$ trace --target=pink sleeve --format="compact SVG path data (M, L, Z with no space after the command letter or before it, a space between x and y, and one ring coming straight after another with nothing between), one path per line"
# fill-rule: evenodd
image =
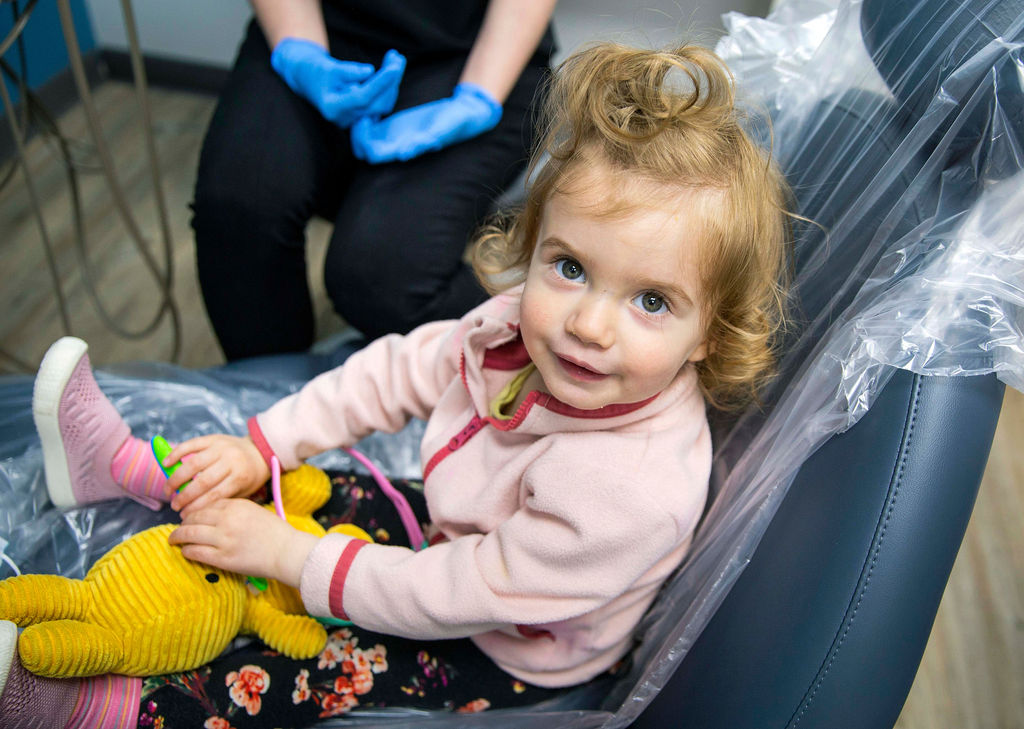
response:
M294 469L307 458L332 448L351 445L374 431L397 432L412 417L427 419L444 391L459 375L463 339L466 333L484 317L503 317L519 297L506 294L491 298L457 321L432 322L421 326L406 335L390 335L380 338L353 355L340 367L322 374L309 382L297 393L280 401L255 418L269 451L277 455L284 469Z
M301 577L300 590L304 605L310 614L317 617L334 617L349 620L345 608L345 588L348 572L358 552L369 543L340 534L329 534L321 539L307 558Z
M687 477L676 470L631 465L624 484L621 468L610 468L588 448L584 459L571 447L542 454L526 476L531 493L523 507L491 533L467 535L416 553L404 548L367 544L344 569L344 610L353 622L367 629L419 639L464 637L513 624L538 624L570 619L598 608L622 594L657 563L678 556L700 514L706 492L706 473L693 473L692 492L674 500L677 509L668 508L656 498L666 488L677 490Z
M253 437L265 458L271 453L278 455L283 469L294 469L309 457L338 446L349 446L376 430L396 432L412 417L427 418L444 390L457 375L460 347L456 337L458 322L448 321L427 324L404 336L390 335L377 340L353 355L340 367L322 374L310 381L298 392L280 401L256 417L255 427L250 427L250 434L259 433L264 447Z

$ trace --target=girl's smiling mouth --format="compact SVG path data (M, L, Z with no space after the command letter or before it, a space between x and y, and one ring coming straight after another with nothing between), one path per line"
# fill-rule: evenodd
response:
M587 382L594 382L599 381L607 377L608 375L595 370L586 364L561 355L556 355L557 362L567 374L574 379Z

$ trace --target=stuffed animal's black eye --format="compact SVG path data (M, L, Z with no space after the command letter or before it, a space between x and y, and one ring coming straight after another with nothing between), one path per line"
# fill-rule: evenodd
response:
M205 580L212 584L219 582L219 575L215 573L209 573L205 575Z

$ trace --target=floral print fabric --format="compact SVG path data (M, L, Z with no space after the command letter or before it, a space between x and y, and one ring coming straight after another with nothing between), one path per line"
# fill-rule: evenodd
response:
M257 641L242 642L208 665L185 673L148 678L144 681L139 726L157 729L241 729L314 726L320 720L344 714L356 708L395 707L473 712L531 704L556 696L559 691L530 686L501 671L468 640L418 642L350 627L330 629L327 644L318 656L305 662L289 659ZM368 531L378 543L408 544L403 527L391 502L368 477L335 473L333 498L316 516L326 528L338 522L352 522ZM406 496L421 522L427 522L421 484L398 480L393 483Z

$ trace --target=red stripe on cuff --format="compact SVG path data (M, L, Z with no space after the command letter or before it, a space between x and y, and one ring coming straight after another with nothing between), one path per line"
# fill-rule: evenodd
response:
M247 422L248 434L255 445L269 468L271 463L271 457L275 455L262 432L258 423L256 416L251 416Z
M331 581L328 598L331 615L344 620L350 620L345 612L343 606L343 596L345 580L356 555L363 547L367 546L368 542L353 538L345 547L336 565Z

